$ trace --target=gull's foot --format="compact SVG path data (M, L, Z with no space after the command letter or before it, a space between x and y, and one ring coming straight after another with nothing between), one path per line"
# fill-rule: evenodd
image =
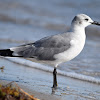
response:
M56 90L58 89L57 85L53 85L52 90L52 94L55 94Z
M57 89L57 87L53 88L55 87L52 87L52 93L50 93L54 95Z

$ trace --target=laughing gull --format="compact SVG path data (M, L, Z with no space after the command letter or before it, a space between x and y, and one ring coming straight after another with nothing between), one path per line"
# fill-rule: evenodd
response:
M82 50L84 46L85 42L86 35L85 34L85 27L92 24L99 25L100 25L100 23L97 22L92 20L90 17L84 14L77 14L72 21L70 30L68 32L60 34L49 36L41 39L33 43L22 45L17 47L13 47L9 49L4 49L0 50L0 56L9 57L23 57L30 60L35 61L47 63L47 62L53 66L54 66L53 77L53 88L57 88L57 79L56 75L57 73L56 68L57 68L59 64L69 61L77 56Z

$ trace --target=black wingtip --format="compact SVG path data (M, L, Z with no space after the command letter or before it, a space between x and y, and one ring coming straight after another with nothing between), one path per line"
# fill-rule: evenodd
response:
M4 56L13 57L12 53L13 55L13 53L14 52L9 49L2 49L4 50L0 50L0 56Z

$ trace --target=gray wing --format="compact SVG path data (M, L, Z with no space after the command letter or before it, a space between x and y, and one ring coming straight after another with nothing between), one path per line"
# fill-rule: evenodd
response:
M58 54L65 51L70 48L71 44L70 46L70 35L68 38L68 35L64 34L58 34L60 35L56 35L49 37L47 37L35 42L35 43L28 44L13 48L11 48L11 50L18 54L20 56L27 57L25 58L30 58L34 57L40 60L55 60L54 55L57 54Z

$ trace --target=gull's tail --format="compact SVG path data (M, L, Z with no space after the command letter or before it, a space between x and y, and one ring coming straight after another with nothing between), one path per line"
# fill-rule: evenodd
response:
M9 49L3 49L1 50L0 51L0 56L9 57L15 57L13 55L13 51L12 51Z
M27 45L22 45L17 47L13 47L8 49L1 49L0 52L0 56L7 57L20 57L29 58L33 58L34 56L35 46L34 46L31 44L25 44Z
M1 49L0 52L0 56L5 57L22 57L26 58L31 57L32 53L32 50L34 50L33 46L29 45L21 45L21 46L9 48L10 49Z

